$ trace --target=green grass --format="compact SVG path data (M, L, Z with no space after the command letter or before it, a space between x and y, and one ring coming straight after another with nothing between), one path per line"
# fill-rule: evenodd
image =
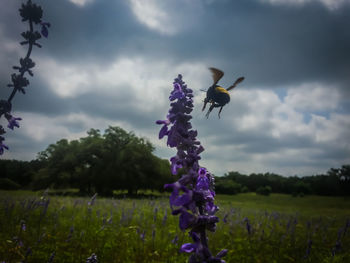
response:
M273 194L269 196L264 196L253 193L248 193L244 194L240 194L232 196L228 195L221 195L216 199L223 204L238 207L244 209L275 211L283 213L300 213L304 215L313 216L321 215L324 216L331 216L335 214L339 215L350 216L350 198L345 199L340 197L313 196L295 197L284 194Z
M47 262L52 252L56 252L54 262L86 262L86 258L95 252L100 262L187 262L188 254L178 253L182 243L191 242L188 233L179 231L177 215L172 217L167 197L162 197L155 199L114 199L98 198L93 206L88 205L89 198L48 196L42 197L40 192L36 193L24 191L0 191L0 262ZM250 193L233 196L220 195L215 198L220 210L217 214L221 219L215 233L208 233L211 252L217 253L224 248L230 249L225 258L226 262L331 262L350 262L350 228L344 233L345 224L350 217L350 201L342 198L313 196L298 197L276 194L267 197ZM332 251L339 237L341 248L332 256ZM312 241L310 254L305 257L309 239ZM247 230L247 222L247 218L251 226L251 234ZM32 253L25 257L29 247ZM179 242L172 243L176 235ZM145 240L140 236L145 230ZM23 222L26 226L25 231L21 227ZM163 220L166 212L167 219Z

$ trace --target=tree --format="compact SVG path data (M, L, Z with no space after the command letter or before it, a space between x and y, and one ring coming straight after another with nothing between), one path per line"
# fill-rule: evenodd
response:
M88 136L75 140L70 141L63 139L54 144L49 145L47 149L39 154L39 159L45 163L45 167L37 173L35 178L38 182L37 187L72 187L79 188L81 194L91 194L97 191L100 195L109 196L113 195L113 190L127 190L129 194L136 194L138 190L143 189L161 190L164 184L170 181L170 175L169 162L161 159L153 155L154 147L147 139L137 137L134 133L126 131L119 127L110 127L106 129L102 136L99 130L92 129L88 131Z

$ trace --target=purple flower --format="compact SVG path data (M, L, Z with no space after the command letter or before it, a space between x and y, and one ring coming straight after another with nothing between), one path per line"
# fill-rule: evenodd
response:
M249 235L251 234L251 225L248 218L246 216L243 221L246 223L246 228Z
M12 130L14 129L14 127L20 128L18 127L20 127L18 121L23 119L21 118L17 117L19 118L13 117L13 116L9 114L5 114L5 116L8 121L8 126L6 126Z
M87 258L86 263L98 263L97 256L94 252L92 255L91 253L91 256Z
M163 217L162 224L165 225L167 220L167 210L165 210L165 213Z
M48 36L48 28L51 26L50 23L46 22L40 22L41 28L41 34L45 37L47 38Z
M173 175L176 175L178 170L179 168L180 170L183 166L181 159L180 159L176 156L175 156L170 159L171 165L171 170Z
M0 154L1 156L4 152L4 149L8 150L9 149L7 145L6 147L5 143L4 145L0 139Z
M178 239L178 235L175 235L174 239L171 241L173 244L177 244Z
M21 229L22 231L26 231L26 225L24 221L21 221Z
M304 257L304 258L308 258L309 254L310 255L312 244L312 240L310 239L308 239L306 253Z
M168 126L170 123L170 121L168 120L159 120L155 122L158 124L163 124L163 127L161 129L159 133L159 139L161 139L166 135L168 135Z
M97 193L95 193L91 198L89 202L88 201L88 206L93 206L95 202L97 195Z
M201 248L200 238L198 234L194 232L190 232L190 236L191 236L194 242L195 243L186 243L181 246L180 251L183 252L190 253L195 251L196 250Z
M53 254L51 254L47 263L52 263L54 259L55 255L55 251L53 252L51 253Z
M143 231L140 235L140 238L144 243L145 239L145 231Z
M196 189L203 190L208 190L209 188L209 180L206 175L207 173L206 169L204 168L200 168L198 172L199 177L198 175L196 186Z
M193 253L190 257L189 262L217 262L222 263L221 257L225 255L228 251L224 250L215 257L209 251L207 243L206 230L215 231L216 223L220 220L214 215L219 208L213 204L215 194L214 189L214 178L204 167L200 167L198 162L201 158L200 153L204 151L204 148L196 138L198 134L196 130L193 130L190 121L192 117L190 114L193 109L193 91L183 82L181 74L173 82L173 90L169 97L171 109L170 108L165 120L159 120L155 122L159 125L163 125L160 130L159 135L160 140L167 135L167 145L170 147L176 147L178 153L170 159L171 165L171 171L173 175L178 174L179 169L183 169L183 174L179 180L171 184L167 184L163 187L172 189L172 193L169 200L173 215L179 215L179 226L181 230L192 228L189 233L194 242L182 245L181 252Z
M187 211L185 208L181 207L180 209L174 210L173 210L172 214L175 215L180 214L179 222L179 226L181 230L184 230L194 225L197 221L197 217L194 215L188 212Z
M185 93L182 90L182 88L180 84L178 83L174 83L174 90L172 91L170 97L169 95L169 100L172 101L176 99L181 99L185 97Z

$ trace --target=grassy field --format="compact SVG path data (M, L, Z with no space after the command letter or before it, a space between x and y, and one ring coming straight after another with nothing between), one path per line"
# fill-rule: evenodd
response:
M96 254L99 262L187 262L188 254L178 253L182 243L192 242L187 233L179 231L177 215L172 217L167 197L152 199L107 199L98 197L93 204L89 204L90 198L44 196L40 193L20 191L14 192L0 191L0 262L49 262L51 256L54 262L85 262L92 253ZM267 197L248 193L231 196L217 195L216 202L221 208L217 214L220 218L216 233L208 233L210 250L215 253L226 247L230 251L225 258L226 262L279 262L350 262L350 199L314 196L297 197L275 194Z

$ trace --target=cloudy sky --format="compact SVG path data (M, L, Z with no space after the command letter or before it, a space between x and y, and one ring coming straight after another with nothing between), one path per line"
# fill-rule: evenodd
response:
M185 81L195 94L195 107L193 113L193 127L198 130L198 138L206 150L200 164L219 176L230 170L245 173L270 171L284 175L307 175L326 172L330 168L350 164L350 0L344 0L82 0L37 1L44 8L44 20L51 23L49 38L40 41L44 48L34 50L32 58L37 64L26 95L17 94L13 102L13 115L23 117L20 128L6 133L6 144L11 148L0 158L9 159L30 160L35 158L37 153L62 138L75 139L85 136L88 129L95 128L104 131L109 125L118 126L147 138L156 146L156 155L167 158L175 154L175 149L167 149L165 140L158 140L159 126L155 125L155 120L164 119L169 108L168 98L173 79L181 72ZM28 26L20 21L18 11L21 1L2 0L0 12L0 98L7 98L11 90L6 87L13 72L12 67L26 51L20 44L20 34ZM216 67L226 72L219 84L228 87L238 76L245 76L246 80L231 92L231 103L224 107L220 120L215 109L207 120L201 108L205 93L199 90L209 88L213 81L207 67ZM3 117L0 124L7 126Z

